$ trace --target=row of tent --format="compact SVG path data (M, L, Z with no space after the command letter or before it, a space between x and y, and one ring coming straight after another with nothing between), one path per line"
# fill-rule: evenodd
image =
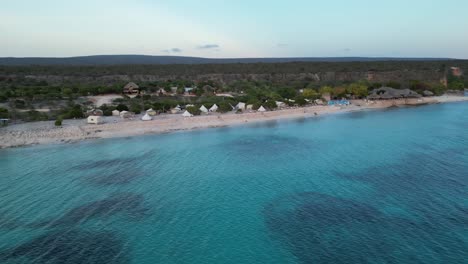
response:
M219 107L215 104L213 106L208 109L203 105L198 109L203 113L214 112L216 112L217 111ZM238 109L245 110L245 103L238 103L235 108L233 106L233 109ZM194 115L189 112L190 111L185 110L182 115L185 117L191 117ZM259 112L263 112L268 111L262 106L260 106L257 111ZM192 106L194 105L187 105L187 107Z

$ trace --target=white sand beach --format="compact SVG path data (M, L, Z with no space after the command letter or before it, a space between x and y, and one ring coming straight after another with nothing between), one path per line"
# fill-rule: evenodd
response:
M94 125L87 124L86 119L74 120L64 120L62 127L56 127L53 121L35 122L19 124L13 124L0 128L0 148L6 148L39 144L64 143L74 142L87 139L123 137L160 133L166 133L175 131L207 128L237 125L247 123L258 122L282 119L320 116L328 114L374 109L388 108L394 106L417 105L463 101L468 101L468 97L446 95L434 97L428 97L417 99L403 99L376 101L353 100L350 106L312 106L265 112L256 112L237 114L232 113L222 114L213 113L205 115L190 117L184 117L180 114L160 114L150 121L141 121L139 115L132 119L122 119L118 117L105 117L106 124Z

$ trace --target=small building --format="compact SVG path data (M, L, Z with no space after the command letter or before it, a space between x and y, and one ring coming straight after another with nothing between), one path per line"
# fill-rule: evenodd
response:
M257 111L260 112L266 112L266 109L262 106L260 106Z
M215 103L209 110L209 112L217 112L218 108L218 107Z
M184 90L185 94L190 94L194 89L195 88L189 87L185 87Z
M132 116L131 112L127 111L121 111L120 113L120 117L123 118L130 118Z
M112 112L112 116L120 116L120 111L118 110L113 110Z
M247 105L246 106L246 110L248 111L252 111L253 109L253 104L249 104Z
M286 104L283 102L279 101L275 101L277 108L282 108L286 107Z
M103 116L103 111L99 109L92 109L90 110L89 110L86 112L87 116Z
M324 93L323 92L322 97L325 101L330 101L331 99L331 94L329 93Z
M167 93L165 89L163 88L159 88L156 93L158 94L156 95L163 96L167 94Z
M154 116L157 115L157 112L151 108L147 110L146 113L147 114L150 116Z
M180 106L176 106L178 107L175 107L170 110L172 114L175 114L181 112L181 110Z
M130 82L124 86L123 91L124 94L132 98L138 96L140 92L140 89L138 85L133 82Z
M103 122L103 117L101 116L89 116L87 119L87 123L90 124L102 124Z
M450 70L451 68L451 72L453 76L457 77L461 77L463 75L461 69L458 67L451 67Z
M246 108L246 104L242 102L239 102L235 107L235 109L244 111Z
M0 118L0 122L1 126L5 126L9 124L8 123L10 119L2 118L1 120Z

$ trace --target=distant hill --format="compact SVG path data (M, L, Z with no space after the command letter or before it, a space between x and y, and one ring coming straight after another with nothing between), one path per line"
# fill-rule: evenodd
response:
M64 58L44 57L27 57L23 58L15 57L4 57L0 58L0 65L13 66L42 65L127 65L131 64L146 65L188 64L218 64L241 63L275 63L298 62L361 62L384 61L426 61L453 60L448 58L400 58L378 57L308 57L286 58L221 58L217 59L196 57L170 56L129 55L97 55L93 56L65 57Z

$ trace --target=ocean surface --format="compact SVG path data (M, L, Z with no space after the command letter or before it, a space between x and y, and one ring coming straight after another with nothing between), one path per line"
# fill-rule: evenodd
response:
M72 144L27 147L0 151L0 263L136 263L140 264L171 263L468 263L468 103L454 103L419 107L357 112L319 117L161 135L88 141Z

